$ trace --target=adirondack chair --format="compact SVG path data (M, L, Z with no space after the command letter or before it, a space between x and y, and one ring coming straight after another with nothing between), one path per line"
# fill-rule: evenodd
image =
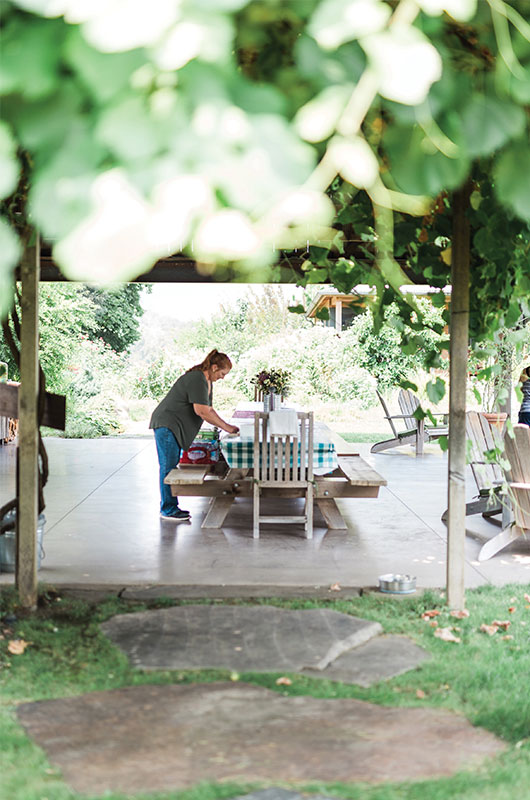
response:
M504 437L505 454L510 465L510 469L507 476L511 502L515 519L498 534L483 545L478 556L479 561L487 560L520 536L530 534L530 426L522 424L517 424L513 426L514 437L512 438L507 431Z
M499 465L486 462L485 452L493 449L499 444L495 440L493 432L489 423L483 415L475 411L468 411L466 415L466 437L470 443L470 465L478 491L478 498L466 504L466 516L480 513L487 519L502 512L502 503L498 496L503 482L503 475ZM443 522L447 522L448 508L441 517ZM497 496L492 496L491 492L493 488Z
M276 436L269 436L269 413L257 412L255 417L253 464L253 538L259 538L260 523L273 523L277 524L304 523L306 538L312 539L313 533L313 412L298 412L298 437L282 435ZM260 514L260 491L265 487L305 489L305 511L303 516L264 516Z
M391 427L394 438L374 444L370 450L373 454L406 444L415 445L417 455L422 455L424 441L428 442L448 433L448 427L445 423L436 427L425 425L425 420L417 420L414 413L419 405L419 400L410 390L399 390L398 402L402 413L398 415L390 415L387 405L382 395L377 390L377 394L383 408L385 416ZM398 432L394 423L397 419L404 420L407 426L404 431ZM437 414L444 417L446 414Z

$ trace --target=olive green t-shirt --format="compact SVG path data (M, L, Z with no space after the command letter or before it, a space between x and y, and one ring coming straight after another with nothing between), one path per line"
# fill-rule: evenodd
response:
M171 430L181 448L185 450L190 446L201 426L203 420L194 412L193 403L212 406L213 394L212 390L208 394L208 383L203 372L198 370L194 370L183 375L176 381L168 393L155 409L152 414L149 427L152 429L166 427Z

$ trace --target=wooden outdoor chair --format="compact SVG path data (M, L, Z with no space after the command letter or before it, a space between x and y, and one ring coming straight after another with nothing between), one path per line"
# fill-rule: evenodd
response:
M258 401L261 402L263 401L263 392L258 386L254 386L254 401Z
M472 501L466 504L466 515L482 514L484 518L488 519L502 512L502 504L499 498L499 494L503 481L502 469L496 464L487 462L485 452L494 449L499 443L495 441L493 432L489 423L483 415L475 411L468 411L466 415L466 437L470 445L470 465L478 491L478 497ZM443 522L447 522L448 508L441 517ZM491 494L493 489L496 494Z
M257 412L255 416L253 462L253 538L259 538L260 523L288 524L295 523L304 523L306 538L313 539L313 412L298 412L298 437L282 435L276 436L269 436L269 413ZM304 516L264 516L260 514L260 497L261 489L266 487L280 489L304 488L305 504Z
M373 454L406 444L415 445L417 455L423 455L423 442L430 442L448 433L448 426L445 420L446 414L434 414L444 417L444 423L437 426L425 425L425 421L417 419L414 414L420 403L418 398L410 390L399 390L398 402L402 413L398 415L391 415L382 394L376 391L384 411L385 417L388 421L392 430L393 438L374 444L370 450ZM404 431L398 432L394 423L397 419L404 420L407 426Z
M479 562L490 558L520 536L530 534L530 426L516 423L513 427L513 439L507 431L504 437L505 454L510 466L507 476L510 499L515 519L498 534L483 545L478 556Z

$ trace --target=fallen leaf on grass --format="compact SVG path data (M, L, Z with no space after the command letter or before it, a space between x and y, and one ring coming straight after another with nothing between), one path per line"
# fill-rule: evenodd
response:
M490 625L486 624L482 624L480 627L480 631L485 633L490 636L494 635L497 631L498 630L498 626L494 624Z
M22 639L17 639L9 641L7 650L14 655L18 655L23 654L25 650L31 643L26 641Z
M329 591L341 591L341 587L339 583L334 583L329 587Z
M292 685L292 680L286 676L281 676L275 681L276 685Z
M429 623L431 627L436 628L438 627L438 621L436 620L431 620Z
M530 603L530 594L526 593L524 595L524 600Z
M468 617L469 617L469 612L466 608L461 610L454 610L450 612L451 616L456 618L461 619Z
M510 606L508 609L509 613L514 613L516 611L516 607L514 606Z
M511 624L511 622L509 621L504 621L494 620L493 622L492 620L492 625L496 626L499 628L501 628L506 631Z
M444 628L439 628L434 631L434 636L443 640L444 641L449 642L460 643L461 639L453 634L450 628L446 627Z
M420 617L424 620L427 620L439 615L441 614L440 610L429 610L422 613Z
M423 699L426 697L426 693L422 690L421 689L417 689L416 692L416 697L419 699Z
M513 635L505 635L501 637L504 640L513 640Z

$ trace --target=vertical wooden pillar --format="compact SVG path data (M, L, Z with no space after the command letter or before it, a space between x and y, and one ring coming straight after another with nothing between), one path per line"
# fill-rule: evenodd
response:
M453 223L451 280L452 286L450 324L450 412L449 435L448 486L447 592L447 598L450 609L463 609L465 605L465 594L464 577L466 521L465 507L466 503L465 485L466 443L465 421L469 326L470 235L469 221L466 215L469 201L470 187L469 183L453 194Z
M342 300L336 300L335 311L335 327L337 333L341 333L342 329Z
M17 534L16 583L21 604L25 608L35 608L37 604L37 559L36 536L38 516L38 396L39 387L38 376L38 295L40 264L40 245L37 237L36 246L26 248L21 265L21 338L19 407L18 460L18 478L17 493L18 499Z

